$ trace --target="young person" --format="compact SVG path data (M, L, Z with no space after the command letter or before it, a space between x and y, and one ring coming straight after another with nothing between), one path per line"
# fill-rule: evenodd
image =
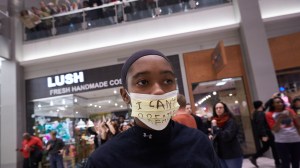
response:
M208 138L200 131L186 127L171 120L172 114L178 109L176 83L174 71L171 64L165 56L160 52L153 50L142 50L133 54L124 64L122 70L121 75L123 87L119 90L123 99L131 108L136 125L117 136L92 153L86 166L88 168L116 168L125 167L138 168L142 167L153 168L169 167L176 168L215 168L219 167L218 159Z
M273 132L275 137L275 142L278 153L280 158L282 162L282 168L290 168L290 163L292 166L292 168L299 168L300 156L300 120L292 109L286 107L282 98L280 97L273 97L269 102L269 110L266 114L266 119L269 126Z

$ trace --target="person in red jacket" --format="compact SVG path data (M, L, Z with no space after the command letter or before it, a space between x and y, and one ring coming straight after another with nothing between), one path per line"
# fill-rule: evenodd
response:
M38 163L40 162L42 157L43 143L40 138L33 136L32 136L28 133L24 133L23 135L22 148L20 149L16 149L21 152L22 152L24 159L23 164L23 168L36 168L38 167Z
M181 124L191 128L197 128L196 120L194 118L186 109L186 101L185 97L181 94L178 94L177 99L177 101L180 106L176 113L176 115L172 117L172 121L173 120Z

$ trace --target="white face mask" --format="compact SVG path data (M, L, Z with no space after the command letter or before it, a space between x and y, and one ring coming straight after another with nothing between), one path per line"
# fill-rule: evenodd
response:
M177 102L177 95L178 91L176 90L175 90L162 95L152 95L146 94L130 93L129 95L131 99L132 112L131 116L136 117L146 125L151 128L155 130L161 130L165 128L168 124L175 111L179 109L179 105Z

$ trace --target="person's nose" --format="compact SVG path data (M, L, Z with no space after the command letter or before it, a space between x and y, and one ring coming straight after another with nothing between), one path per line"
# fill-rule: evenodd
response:
M155 95L161 95L165 93L163 89L162 88L159 83L155 83L152 88L152 94Z

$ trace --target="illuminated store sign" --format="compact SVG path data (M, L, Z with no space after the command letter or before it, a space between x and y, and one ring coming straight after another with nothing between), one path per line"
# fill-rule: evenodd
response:
M49 76L32 79L26 80L26 98L28 101L36 99L65 95L104 89L118 87L122 86L121 75L122 64L118 64L109 66L96 68L92 69L82 70ZM183 91L183 86L182 86L180 66L179 60L177 55L168 57L174 67L177 78L178 86L179 90Z
M76 72L72 73L69 73L64 75L60 75L52 77L47 77L47 80L48 88L50 88L58 86L70 85L75 83L80 83L84 82L84 73L82 72Z

